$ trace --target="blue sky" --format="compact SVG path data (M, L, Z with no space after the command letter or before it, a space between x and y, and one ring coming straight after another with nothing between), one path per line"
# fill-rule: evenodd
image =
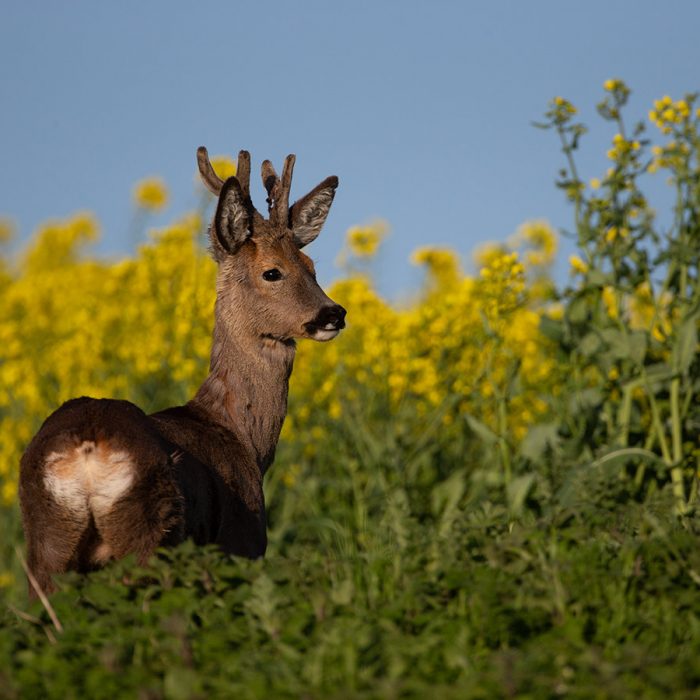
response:
M594 116L605 79L620 76L633 88L630 114L644 118L653 99L669 93L674 99L700 87L700 3L646 0L491 2L397 0L224 2L23 2L4 3L0 25L0 213L13 218L25 240L40 222L84 209L95 211L104 228L99 252L116 256L130 247L131 189L136 180L155 173L165 177L171 192L170 207L152 223L161 224L197 205L193 181L196 146L203 144L214 154L250 149L256 170L264 157L280 165L287 152L298 154L292 196L296 198L329 174L339 175L341 184L325 232L310 249L324 282L339 274L333 265L347 227L379 217L389 222L392 232L374 269L380 290L397 298L416 288L421 276L407 261L412 250L423 244L449 244L466 258L481 241L505 239L526 219L545 218L558 227L570 226L571 211L553 182L562 161L555 135L532 127L555 94L571 99L592 128L581 155L582 173L591 178L603 171L612 129ZM260 209L265 207L262 185L252 191ZM557 273L565 278L567 243Z

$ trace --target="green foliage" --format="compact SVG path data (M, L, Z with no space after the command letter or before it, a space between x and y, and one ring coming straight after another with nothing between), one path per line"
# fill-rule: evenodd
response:
M274 527L272 551L263 562L236 561L188 544L163 553L148 568L139 569L128 559L90 577L66 576L51 603L64 629L59 634L38 602L21 618L11 610L4 614L0 659L6 697L93 698L124 696L163 698L226 697L422 697L433 690L449 697L491 698L511 695L601 697L627 696L636 691L653 698L666 694L681 698L700 682L700 595L700 552L695 535L667 519L655 517L647 506L561 510L547 518L510 521L504 508L487 504L466 509L454 482L432 488L433 516L414 514L409 501L394 491L383 512L370 514L364 528L307 522L302 536L290 537L289 527ZM315 535L314 530L336 531L335 547Z
M588 191L578 172L574 156L586 128L574 122L575 107L559 97L553 102L542 127L558 132L567 161L558 184L574 204L577 241L585 259L571 258L578 282L561 294L565 310L562 320L547 319L541 330L559 345L561 359L570 369L570 379L557 408L559 436L565 438L551 455L560 469L566 466L597 466L609 454L617 455L613 465L637 470L638 482L663 477L655 467L662 463L672 484L677 512L682 515L694 507L698 496L700 408L700 361L697 350L700 313L700 110L695 110L696 94L674 103L669 96L657 101L648 117L671 141L652 146L642 122L629 129L622 116L630 91L621 80L609 80L605 85L607 96L598 106L599 114L617 129L608 156L612 164L602 179L593 179ZM664 170L676 196L673 222L666 231L660 226L643 190L645 176Z

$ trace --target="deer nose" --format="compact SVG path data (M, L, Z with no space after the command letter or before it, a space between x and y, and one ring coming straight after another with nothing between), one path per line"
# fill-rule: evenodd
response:
M346 310L341 306L337 304L333 304L322 309L317 318L315 324L319 327L324 327L331 326L338 330L343 329L345 325Z

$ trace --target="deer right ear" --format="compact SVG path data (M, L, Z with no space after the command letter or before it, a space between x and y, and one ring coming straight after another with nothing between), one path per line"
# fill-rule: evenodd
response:
M236 177L230 177L223 185L220 193L213 225L210 236L215 258L218 262L220 252L231 254L235 253L242 244L251 236L250 219L246 198Z
M338 178L331 175L313 189L309 193L293 204L289 211L289 222L297 247L302 248L313 241L319 234L328 215L338 184Z

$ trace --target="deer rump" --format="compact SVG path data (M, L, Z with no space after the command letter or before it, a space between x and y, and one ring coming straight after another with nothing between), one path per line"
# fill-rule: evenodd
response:
M52 588L48 572L69 569L85 573L134 552L142 564L158 546L172 546L191 537L197 544L216 543L227 553L255 558L263 555L266 548L266 529L262 477L256 464L251 464L244 448L234 434L212 422L194 405L171 408L150 416L128 401L82 397L67 402L47 418L22 457L20 493L29 557L28 565L42 588ZM207 465L223 463L237 467L229 472L233 481L226 481L218 470Z

